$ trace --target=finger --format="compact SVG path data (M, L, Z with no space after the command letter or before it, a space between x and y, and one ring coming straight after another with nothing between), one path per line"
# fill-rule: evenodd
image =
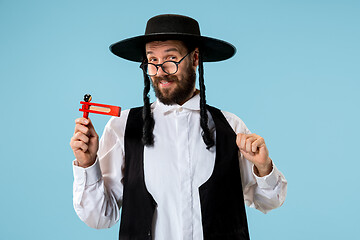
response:
M80 132L88 136L92 135L90 134L90 130L87 126L80 124L76 124L75 127L74 134L75 134L79 132Z
M81 124L85 125L89 124L90 120L86 118L82 117L80 118L75 119L75 123L77 124Z
M265 142L263 138L261 137L259 137L259 138L255 140L252 144L252 152L257 152L255 151L259 150L257 149L262 147L265 146Z
M241 139L240 144L240 149L241 149L245 150L246 148L246 140L248 136L245 134L244 134Z
M91 136L93 136L98 137L98 136L92 123L91 119L87 118L79 118L75 120L76 125L83 125L87 126L88 129L86 135Z
M246 142L247 136L246 134L243 134L239 135L238 145L239 149L243 149L244 150L246 146Z
M239 148L240 148L240 146L241 140L244 134L240 133L238 133L236 139L236 143Z
M241 149L245 149L246 144L247 134L241 134L241 133L237 135L237 144L240 150Z
M259 136L255 134L248 134L238 133L237 135L236 142L240 150L241 149L246 150L247 141L250 139L251 140L256 140ZM252 151L247 151L250 152Z
M85 142L83 143L88 143L89 141L89 137L84 134L80 132L77 132L73 137L75 141L79 141L78 140Z
M74 154L76 158L78 161L79 163L81 158L82 159L83 159L85 154L81 149L76 149L78 150L74 150Z
M247 159L251 159L252 156L254 156L254 153L250 152L246 152L246 151L241 149L240 151L243 157Z
M256 139L255 137L249 136L245 139L245 140L242 146L242 147L245 151L250 153L251 151L251 145Z
M250 137L246 139L246 143L245 148L246 152L251 153L255 151L252 151L252 145L255 140L256 142L256 138L254 137Z
M241 140L241 146L244 148L246 148L246 143L247 139L256 137L258 135L254 134L243 134L243 136Z
M73 141L72 146L73 151L82 150L80 151L86 152L88 149L88 145L85 143L81 141Z
M78 139L74 136L71 138L70 145L73 150L78 150L80 148L80 144L81 142L87 145L88 144Z
M93 136L98 137L98 136L92 123L91 119L86 119L89 121L88 126L91 136Z

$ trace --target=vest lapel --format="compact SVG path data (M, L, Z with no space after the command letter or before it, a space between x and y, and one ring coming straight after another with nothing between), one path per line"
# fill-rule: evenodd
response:
M238 154L238 148L236 144L236 135L219 109L213 107L207 106L208 111L211 113L216 129L216 156L214 169L211 176L199 189L200 199L201 203L202 221L204 236L204 240L226 239L237 240L245 240L249 239L248 229L241 181Z
M119 239L124 240L148 240L152 239L152 235L151 231L152 225L152 221L156 203L146 188L144 178L144 171L143 158L144 146L141 141L142 137L142 127L143 123L142 116L142 108L135 108L130 110L128 117L125 133L125 161L124 186L121 220L120 227Z

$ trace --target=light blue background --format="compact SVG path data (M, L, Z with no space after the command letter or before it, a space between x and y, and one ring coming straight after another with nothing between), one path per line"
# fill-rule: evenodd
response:
M74 119L81 116L79 102L85 93L91 93L95 102L119 105L125 109L142 104L142 75L137 63L129 62L112 55L108 49L108 45L125 38L143 34L147 19L160 13L178 13L192 16L199 21L203 35L223 39L234 44L238 51L232 59L222 62L205 64L205 77L208 103L236 114L242 118L251 131L264 137L270 150L270 155L289 182L287 199L282 207L265 215L253 209L247 208L250 233L254 240L271 239L285 240L310 239L354 239L360 235L358 216L360 212L359 175L359 110L360 2L347 0L261 1L136 1L34 0L30 1L0 0L0 74L1 134L0 147L1 157L0 239L88 239L117 239L119 224L108 230L93 230L79 220L72 207L72 152L69 145L74 126ZM91 115L97 131L101 134L109 116Z

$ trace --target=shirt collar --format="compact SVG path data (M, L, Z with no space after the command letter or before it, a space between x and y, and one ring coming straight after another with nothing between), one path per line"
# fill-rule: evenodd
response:
M195 95L190 99L182 105L174 104L170 105L166 105L159 101L159 99L156 100L153 104L153 109L161 112L165 114L172 112L180 108L188 110L199 111L200 109L200 94L198 93Z

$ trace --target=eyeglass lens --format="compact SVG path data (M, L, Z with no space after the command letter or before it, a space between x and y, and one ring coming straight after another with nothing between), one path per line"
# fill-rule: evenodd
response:
M172 62L168 61L170 62L165 62L162 64L162 69L165 73L169 74L173 74L176 73L177 69L177 67L176 63ZM152 76L156 75L158 70L161 66L158 66L158 68L154 65L152 64L148 64L147 69L147 74L151 76Z

